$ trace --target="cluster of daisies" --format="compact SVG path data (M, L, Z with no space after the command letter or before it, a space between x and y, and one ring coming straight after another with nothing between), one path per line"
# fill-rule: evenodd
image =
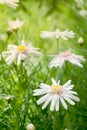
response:
M72 92L72 88L75 86L72 84L71 85L71 80L68 81L63 85L60 84L60 81L56 81L53 77L52 79L52 84L50 85L43 83L40 84L40 88L38 89L33 90L34 93L32 94L35 96L42 96L41 98L37 100L37 105L39 105L43 103L42 109L44 109L49 105L47 104L51 103L50 108L51 111L55 111L53 110L59 111L59 102L61 102L61 103L65 109L68 109L68 107L66 103L66 101L72 105L75 105L75 101L79 102L80 101L78 97L77 96L77 92L73 91ZM23 39L20 43L20 45L16 45L10 44L8 46L8 50L2 52L2 56L5 60L8 65L11 65L16 60L18 66L22 61L25 61L31 54L41 56L41 54L38 50L38 48L35 48L32 44L31 42L25 42ZM64 65L66 61L76 65L80 67L82 67L84 66L80 63L83 61L85 61L85 59L82 55L78 55L74 54L71 50L67 50L65 51L55 55L52 60L49 64L50 69L51 68L53 67L57 67L61 68ZM68 38L74 38L75 34L73 31L69 31L68 29L64 31L63 32L58 29L57 30L52 32L48 31L42 31L41 33L41 37L44 38L57 38L55 39L61 38L64 40L68 40ZM14 31L18 31L19 28L23 25L24 21L23 22L18 19L14 20L9 20L9 28L7 29L8 33L9 31L13 32Z
M66 103L66 101L72 105L75 105L75 101L78 102L81 100L77 97L77 92L71 90L74 86L75 85L71 84L71 80L68 81L63 85L60 84L60 81L56 81L53 77L52 79L52 84L50 85L43 83L40 84L40 89L38 89L34 90L34 94L32 95L37 96L42 96L41 98L37 100L37 105L39 105L43 103L42 108L43 109L44 109L49 105L47 104L51 103L50 107L50 111L59 111L59 105L60 101L61 103L64 108L64 109L68 109L68 107ZM77 54L71 53L73 52L69 49L54 56L52 60L49 64L50 69L51 68L53 67L57 67L61 68L65 63L65 62L69 61L71 63L80 67L84 67L83 66L81 63L82 61L86 61L85 60L84 56L80 55L75 55ZM68 29L62 32L58 29L57 30L52 32L48 31L42 31L41 36L43 38L53 38L53 37L57 39L60 38L65 39L63 40L68 40L68 38L74 38L75 34L73 31L69 31Z

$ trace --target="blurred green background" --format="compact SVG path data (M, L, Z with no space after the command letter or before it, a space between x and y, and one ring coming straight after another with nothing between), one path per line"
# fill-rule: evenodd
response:
M68 28L68 29L72 30L76 33L74 39L70 39L67 41L60 39L59 42L59 52L63 51L67 49L70 49L77 54L84 55L85 59L87 60L87 14L81 14L80 11L83 10L87 11L87 1L85 0L81 4L81 0L76 2L75 0L20 0L19 7L15 10L10 8L5 5L0 5L0 52L4 45L7 38L7 34L6 31L8 27L8 20L10 19L14 20L17 18L21 20L21 21L25 21L21 28L18 32L18 37L13 33L8 40L7 44L20 44L20 42L23 38L26 41L31 41L35 47L38 47L43 54L40 65L38 62L36 66L28 65L28 72L25 67L21 66L18 67L14 64L10 66L7 65L4 60L0 61L0 130L25 130L28 123L33 123L37 130L87 130L87 64L86 66L87 61L83 63L84 68L79 68L76 66L69 64L68 63L68 67L64 72L64 68L57 71L54 68L54 73L48 68L48 64L51 59L48 55L51 54L51 55L56 54L56 39L42 39L40 36L42 30L54 31L58 28L63 31ZM51 80L52 76L58 80L61 79L62 85L67 80L71 79L73 84L75 85L75 92L76 90L81 101L74 106L69 106L69 109L67 111L61 107L59 112L50 112L49 107L44 110L41 110L41 106L36 106L36 97L32 97L32 90L38 88L39 84L43 82L51 84ZM84 41L82 43L78 43L79 37L83 37ZM6 98L10 95L11 99L9 102ZM7 45L5 45L4 50L7 50ZM66 75L67 79L64 79Z

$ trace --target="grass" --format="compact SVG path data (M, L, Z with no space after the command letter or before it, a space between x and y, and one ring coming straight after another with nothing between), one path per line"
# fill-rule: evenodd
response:
M59 52L63 51L67 49L71 48L73 52L80 55L84 55L84 56L87 61L87 33L86 24L87 18L80 15L79 12L80 8L78 8L73 0L71 1L60 0L55 2L51 0L47 1L46 0L40 1L41 0L35 1L21 0L18 9L14 10L6 6L0 5L0 34L4 34L4 39L0 39L0 52L8 49L7 48L8 44L14 44L19 45L21 40L23 39L26 41L31 41L35 47L38 47L40 51L44 55L42 55L41 59L32 57L32 62L28 61L24 64L22 63L18 66L15 62L9 66L2 57L0 63L0 130L26 130L27 123L34 123L36 130L63 130L67 128L69 130L86 130L87 128L87 80L86 82L87 76L87 66L85 61L83 64L83 68L78 68L80 67L68 63L67 68L64 67L60 69L55 68L51 69L47 66L51 60L51 59L48 55L56 54L56 39L42 39L40 36L42 30L48 30L52 31L59 27L62 31L68 28L76 33L75 37L74 39L70 39L66 41L59 39ZM60 110L57 112L51 112L49 106L44 110L41 109L42 105L38 106L36 102L38 98L33 96L33 90L39 87L40 83L51 84L51 78L53 77L57 80L61 80L61 84L64 84L67 80L71 79L74 85L74 89L78 94L79 99L80 97L80 102L73 106L68 104L68 108L67 112L60 104ZM8 35L7 36L8 20L11 19L15 19L18 18L25 21L23 26L19 30L17 36L14 32L7 41ZM78 39L81 35L84 39L84 42L82 46L77 43Z

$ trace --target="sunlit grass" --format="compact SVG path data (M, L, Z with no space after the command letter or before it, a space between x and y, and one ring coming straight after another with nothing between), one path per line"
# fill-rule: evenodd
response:
M45 1L47 0L41 1L39 0L37 1L20 0L19 7L15 10L6 6L0 5L0 37L2 33L4 36L4 38L0 38L0 53L7 50L7 46L10 44L20 45L21 40L30 41L34 46L39 48L39 50L42 54L41 57L31 57L25 62L23 62L19 65L17 65L15 60L11 65L8 65L3 57L1 57L0 64L0 130L26 130L26 126L30 123L34 124L36 130L65 130L63 129L72 130L86 130L87 128L86 121L87 123L87 86L87 68L86 61L82 63L84 68L81 68L68 62L66 66L66 63L61 69L57 68L49 68L49 63L52 59L52 55L57 54L57 40L54 38L41 39L40 35L42 30L53 31L59 28L62 32L67 28L75 32L75 38L66 40L65 42L62 38L58 40L58 53L66 50L71 48L72 52L78 55L83 55L87 61L87 29L86 25L87 17L82 17L79 13L80 8L76 6L74 1L69 1L69 0L65 2L64 0L60 1ZM71 79L74 86L74 91L76 91L80 100L75 106L71 106L68 102L68 111L64 110L60 103L60 109L57 113L56 111L50 112L50 105L44 110L41 109L42 105L38 106L36 102L40 97L33 97L33 90L38 88L41 83L51 84L51 79L54 78L57 80L60 80L62 85L66 82ZM15 32L8 36L7 32L8 26L8 19L14 20L17 18L22 21L24 20L24 23L17 33ZM80 46L78 40L79 36L83 37L84 41ZM87 3L84 8L86 8Z

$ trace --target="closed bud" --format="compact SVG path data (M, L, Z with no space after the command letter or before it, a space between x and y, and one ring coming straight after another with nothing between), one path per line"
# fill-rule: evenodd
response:
M84 44L84 40L83 37L79 37L78 42L79 45L83 45Z
M11 98L12 97L9 96L5 97L5 98L8 103L10 103L11 99Z
M7 32L8 35L11 35L13 32L14 31L10 28L8 28L6 32Z
M26 130L35 130L35 126L31 123L29 123L26 128Z

